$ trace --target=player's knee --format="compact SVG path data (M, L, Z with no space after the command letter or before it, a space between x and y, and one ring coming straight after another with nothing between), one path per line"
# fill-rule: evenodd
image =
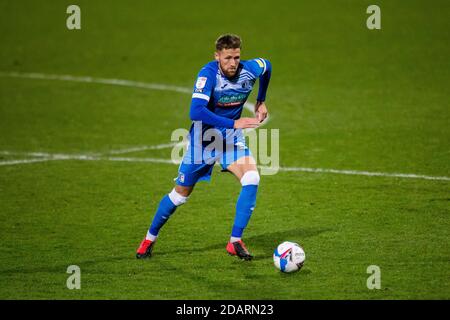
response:
M189 198L180 194L179 194L174 188L168 195L170 199L175 206L179 206L187 202L188 199Z
M260 177L258 171L252 170L250 171L245 172L240 181L242 185L242 186L251 185L259 185Z

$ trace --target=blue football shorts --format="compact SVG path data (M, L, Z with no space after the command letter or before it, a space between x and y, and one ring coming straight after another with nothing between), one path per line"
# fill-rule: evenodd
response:
M246 145L245 140L241 140L233 144L223 144L222 150L212 149L204 146L200 144L199 146L189 143L185 154L178 170L178 176L174 179L177 185L186 186L194 186L199 181L210 181L214 165L217 161L221 166L223 171L227 171L227 167L239 159L246 156L252 156L250 149Z

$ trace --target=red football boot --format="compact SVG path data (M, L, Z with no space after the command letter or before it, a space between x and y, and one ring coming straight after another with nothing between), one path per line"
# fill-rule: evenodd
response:
M231 243L232 242L228 242L226 249L229 254L231 255L235 255L242 259L247 260L251 260L253 257L249 252L246 247L242 240L239 240L239 241Z
M150 240L144 239L141 243L138 249L137 248L136 258L141 259L143 259L151 257L152 252L154 243Z

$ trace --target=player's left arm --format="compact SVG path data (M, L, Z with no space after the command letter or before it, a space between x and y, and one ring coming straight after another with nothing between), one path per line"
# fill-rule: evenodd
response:
M264 101L257 101L257 102L255 105L255 113L256 117L260 123L266 119L268 112L267 108Z
M260 68L259 83L259 87L257 99L257 102L255 106L255 114L261 123L267 117L268 111L265 103L267 91L271 76L272 66L269 60L260 58L255 60Z

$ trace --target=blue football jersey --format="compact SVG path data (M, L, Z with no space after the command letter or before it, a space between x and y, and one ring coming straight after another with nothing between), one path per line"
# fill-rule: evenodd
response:
M221 71L219 67L219 63L215 61L210 62L201 69L196 80L193 91L192 98L202 99L208 101L207 108L211 111L219 116L235 120L240 119L244 104L247 100L257 79L267 71L267 60L260 58L249 60L242 60L239 65L236 74L233 78L227 78ZM213 127L203 123L203 131ZM223 132L225 138L225 128L215 127Z

